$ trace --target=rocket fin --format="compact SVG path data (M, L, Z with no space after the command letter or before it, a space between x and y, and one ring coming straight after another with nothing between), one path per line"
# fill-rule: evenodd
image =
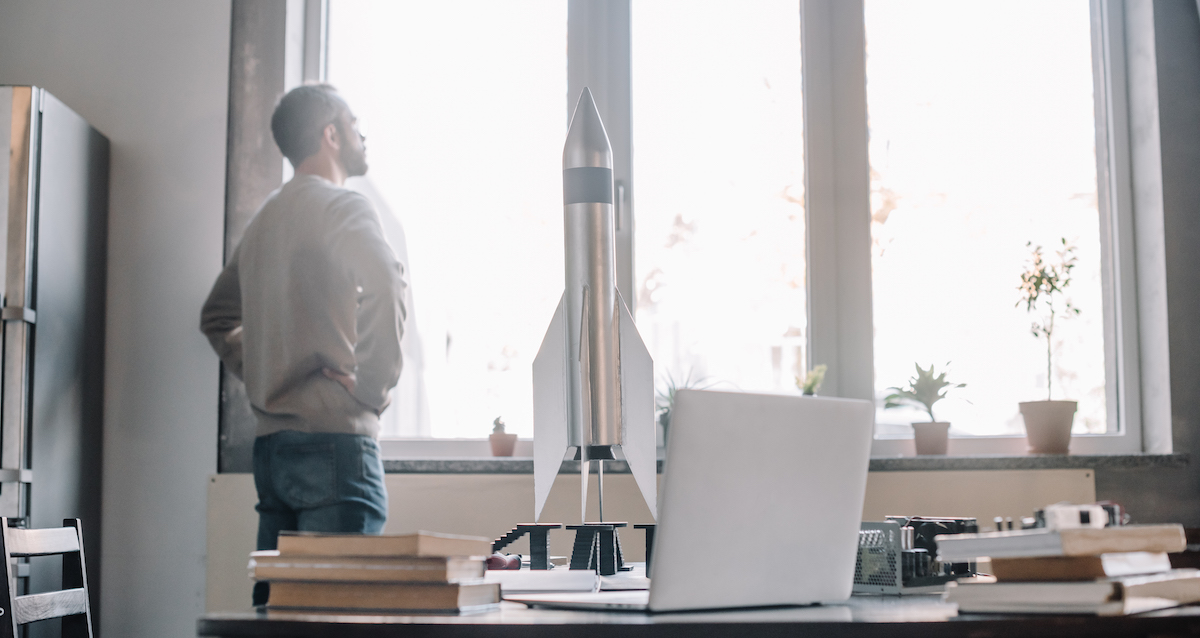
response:
M559 471L567 448L569 423L567 378L565 293L553 316L533 365L534 423L534 449L535 521L540 520L540 515Z
M638 331L628 308L618 293L620 368L622 413L622 450L639 489L652 515L657 521L657 467L653 361Z

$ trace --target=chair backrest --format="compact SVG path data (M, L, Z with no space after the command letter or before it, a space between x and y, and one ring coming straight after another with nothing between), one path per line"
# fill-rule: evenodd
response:
M62 617L62 637L67 638L92 638L92 626L85 568L81 528L79 519L65 519L64 527L33 530L8 527L8 519L0 517L0 551L3 555L5 575L0 584L0 638L17 638L19 626L36 621ZM16 576L14 559L62 554L62 590L17 596Z

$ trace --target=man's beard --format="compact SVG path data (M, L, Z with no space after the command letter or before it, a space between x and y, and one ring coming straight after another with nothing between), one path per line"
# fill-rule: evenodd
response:
M355 177L365 175L368 169L368 164L366 160L364 147L354 148L348 144L342 147L340 158L347 172L348 177Z

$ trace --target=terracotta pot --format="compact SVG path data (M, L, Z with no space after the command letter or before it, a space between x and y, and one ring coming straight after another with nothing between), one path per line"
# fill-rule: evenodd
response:
M945 455L947 451L949 422L922 422L912 424L914 431L914 438L917 455Z
M500 457L509 457L513 456L514 451L518 436L514 433L492 433L489 437L490 444L493 456Z
M1045 454L1068 454L1074 415L1077 409L1077 401L1035 401L1019 403L1019 408L1024 420L1030 453Z

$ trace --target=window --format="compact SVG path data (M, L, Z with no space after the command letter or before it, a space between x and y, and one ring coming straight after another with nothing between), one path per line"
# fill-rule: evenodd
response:
M618 166L620 218L631 222L618 246L618 275L655 362L658 384L690 378L742 390L793 391L794 377L813 364L830 364L826 394L881 400L889 387L906 383L916 363L944 368L967 389L937 406L969 453L1024 452L1016 402L1041 399L1052 381L1056 397L1080 400L1073 452L1140 451L1138 349L1131 229L1124 141L1122 7L1106 0L978 5L947 1L762 0L753 3L632 1L630 5L542 0L419 4L332 0L329 17L329 78L355 106L370 138L372 174L366 185L405 228L414 299L413 361L424 367L424 394L410 376L399 389L426 398L427 412L397 410L384 432L393 436L482 437L496 415L525 437L532 433L530 366L562 288L560 157L569 111L581 86L591 84L599 102L628 100L628 117L605 118ZM1078 258L1067 295L1080 314L1056 322L1051 373L1046 375L1045 343L1029 334L1033 317L1017 306L1019 278L1033 245L1051 257L1065 238ZM899 454L916 411L879 410L875 454Z
M723 2L645 2L633 4L632 39L634 183L637 187L635 239L636 321L654 360L659 385L690 381L749 390L795 390L794 377L804 371L806 313L801 80L798 8L795 0L778 0L733 6Z
M1088 2L974 4L933 0L900 3L865 0L867 94L870 141L872 271L876 394L880 399L914 374L914 363L949 369L949 379L968 384L937 406L936 414L959 434L1021 435L1023 428L1017 402L1052 398L1079 400L1074 433L1118 432L1116 419L1108 419L1104 333L1106 312L1102 281L1101 220L1097 189L1091 17ZM1033 245L1043 247L1047 262L1055 263L1065 248L1077 258L1064 296L1080 314L1059 309L1050 340L1031 336L1031 322L1047 322L1042 313L1027 313L1017 289ZM876 435L908 434L908 423L929 418L915 409L883 410L881 399ZM1053 369L1047 374L1047 349L1053 354Z
M367 139L371 171L357 186L375 196L394 245L405 239L412 299L404 346L405 368L392 408L384 412L382 436L485 437L495 417L503 417L510 432L532 436L531 365L563 288L561 153L567 125L563 105L566 94L566 5L560 0L530 0L519 3L470 2L402 3L333 0L329 9L329 78L355 110Z

